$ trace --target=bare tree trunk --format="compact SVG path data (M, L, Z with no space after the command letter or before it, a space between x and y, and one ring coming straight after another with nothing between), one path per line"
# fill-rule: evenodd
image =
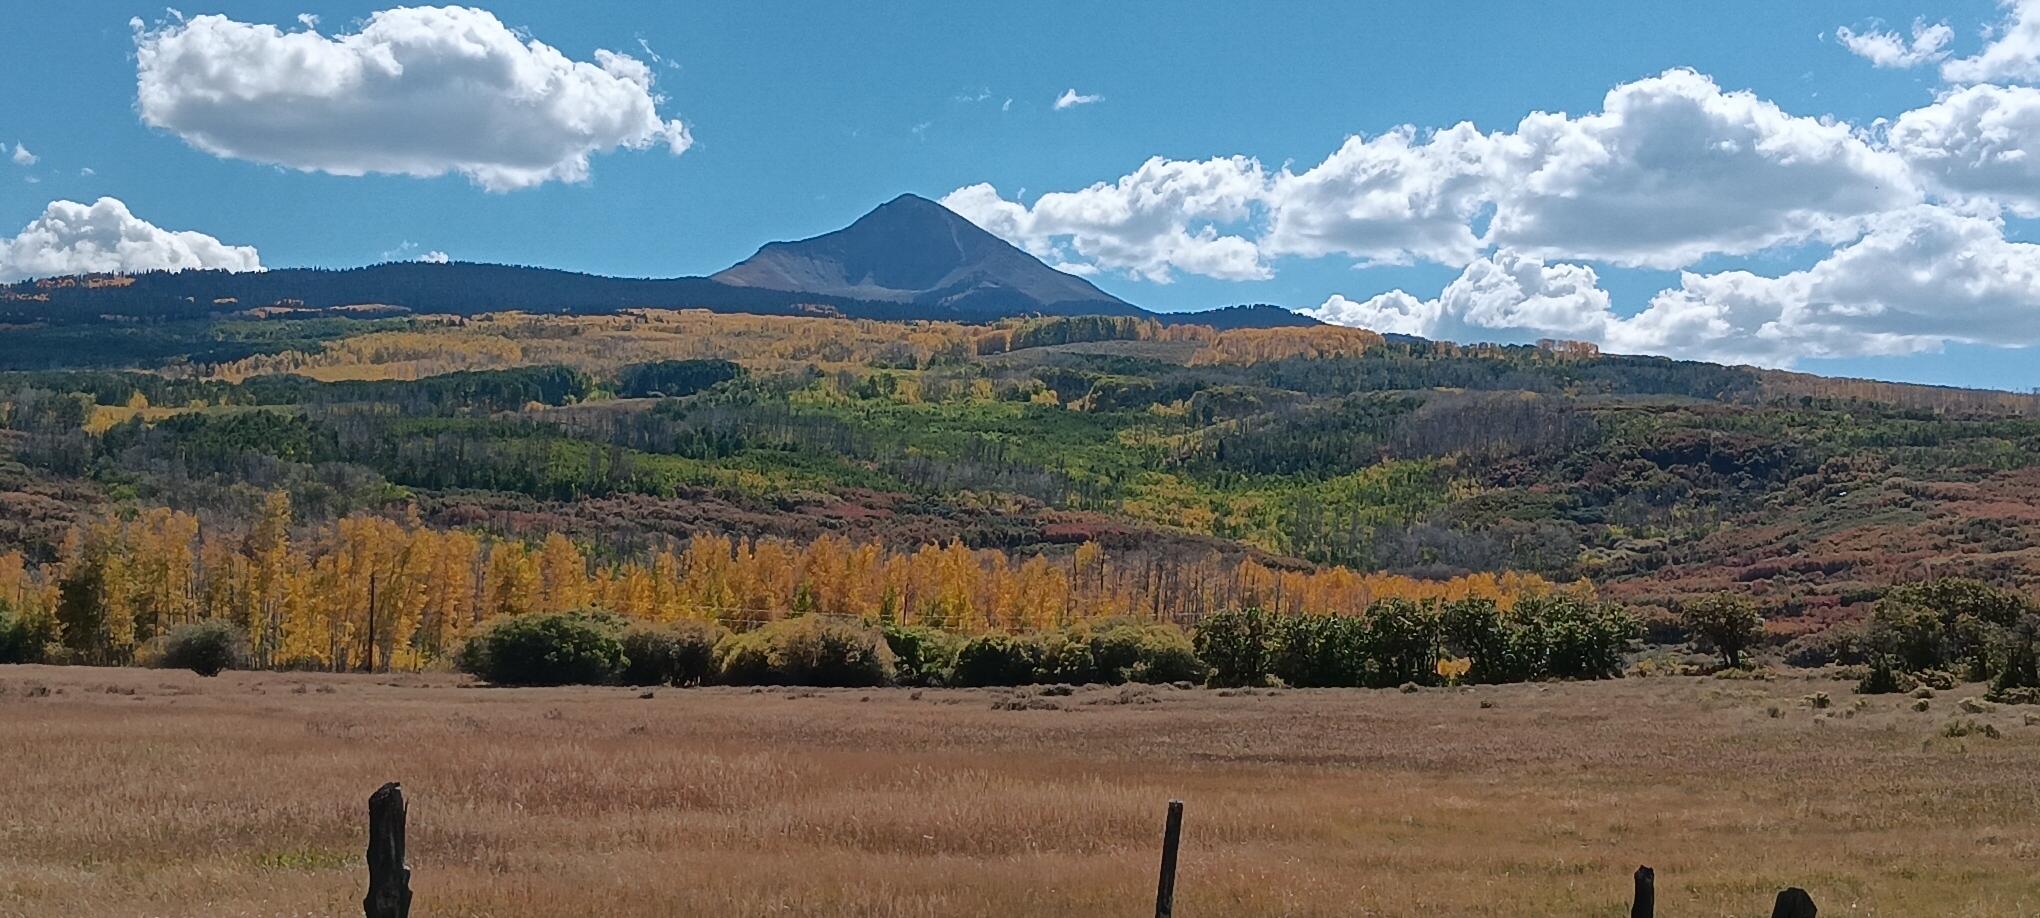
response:
M406 809L400 782L389 782L378 789L369 799L370 826L367 853L369 884L363 904L366 918L407 918L412 896L409 886L410 870L405 864L405 825Z

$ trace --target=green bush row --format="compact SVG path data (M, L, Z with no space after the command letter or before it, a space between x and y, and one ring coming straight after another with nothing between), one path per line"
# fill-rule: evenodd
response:
M1000 686L1045 683L1102 683L1203 681L1207 670L1189 638L1173 626L1122 619L1107 619L1066 630L1011 635L993 634L972 637L961 643L942 683L963 686Z
M1494 683L1553 678L1592 679L1619 676L1625 652L1639 631L1635 620L1617 607L1565 594L1525 599L1507 613L1485 599L1448 603L1378 602L1362 616L1276 615L1252 608L1210 615L1188 635L1172 625L1109 618L1062 630L969 636L935 629L801 615L736 634L710 623L641 624L598 611L519 616L496 621L466 644L457 660L460 669L500 685L610 684L659 685L725 684L854 687L889 685L1007 686L1040 683L1210 682L1223 685L1383 686L1438 683L1438 660L1447 655L1469 661L1463 681Z
M1506 613L1486 599L1422 603L1396 599L1376 602L1361 617L1312 614L1276 615L1255 608L1217 613L1200 622L1193 635L1196 653L1211 669L1211 682L1226 685L1258 685L1274 680L1300 687L1364 686L1373 687L1439 683L1438 662L1445 654L1469 661L1463 682L1496 683L1544 679L1600 679L1620 675L1624 655L1641 628L1636 620L1621 608L1566 594L1524 598Z
M466 642L455 658L457 668L494 684L510 686L541 686L575 684L685 685L709 682L718 672L730 634L713 623L686 621L664 624L634 623L611 613L589 610L565 613L520 615L496 620Z
M662 625L634 623L607 613L593 611L517 616L496 621L467 642L456 659L459 668L494 684L523 686L577 684L682 685L706 684L859 687L894 684L991 686L1052 682L1199 681L1206 673L1187 636L1172 626L1115 619L1088 624L1071 630L1017 635L966 636L936 629L891 625L876 628L854 621L802 615L736 634L712 623L685 621Z

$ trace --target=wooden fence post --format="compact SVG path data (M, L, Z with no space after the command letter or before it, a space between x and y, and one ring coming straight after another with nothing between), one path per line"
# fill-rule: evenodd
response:
M1174 889L1181 832L1183 805L1181 800L1171 800L1168 807L1155 912L1156 918L1172 918Z
M1791 887L1779 892L1771 918L1817 918L1817 908L1810 896L1803 888Z
M1634 875L1634 897L1630 918L1654 918L1654 870L1647 866L1639 866Z
M405 805L400 782L388 782L373 793L369 800L369 841L367 851L369 874L368 890L363 902L366 918L407 918L412 896L409 886L410 870L405 864Z

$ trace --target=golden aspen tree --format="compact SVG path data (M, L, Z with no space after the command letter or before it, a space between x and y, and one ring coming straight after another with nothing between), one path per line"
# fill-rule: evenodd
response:
M516 615L535 611L539 585L536 567L523 543L500 539L490 546L486 606L489 615L499 616Z
M444 532L421 532L419 538L429 558L419 628L419 648L428 658L451 654L476 618L476 557L480 550L478 541L471 533L453 530Z
M30 583L30 576L25 557L18 551L0 553L0 607L17 611L25 611L28 606L27 601Z
M689 562L682 556L676 556L671 550L663 549L653 555L651 568L643 579L649 607L648 616L661 621L670 621L685 617L714 617L703 612L697 599L689 594L684 579L690 576ZM694 550L690 544L689 553Z
M266 496L263 509L247 538L248 578L246 617L242 623L250 637L258 666L273 664L280 641L285 597L288 591L286 581L292 566L290 535L292 519L290 500L286 492L277 489Z
M538 560L539 590L537 610L551 612L565 611L586 605L587 572L585 559L573 542L561 533L551 532L542 544Z
M123 524L115 519L99 519L71 531L63 550L63 573L55 615L63 646L76 661L94 664L121 664L131 661L137 645L131 551Z
M198 603L194 582L195 546L199 533L198 520L191 515L165 508L154 508L140 513L130 527L133 563L134 597L138 626L144 635L159 634L196 620Z

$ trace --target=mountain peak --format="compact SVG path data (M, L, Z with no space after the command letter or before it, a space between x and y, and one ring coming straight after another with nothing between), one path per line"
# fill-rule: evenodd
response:
M1130 314L1139 311L1078 277L1054 269L930 199L905 193L870 211L845 228L807 239L766 244L751 258L711 277L725 284L803 293L944 307L967 313L1017 312Z
M874 212L896 207L928 207L937 208L954 216L954 213L935 201L910 192L906 192L898 195L894 198L874 209Z

